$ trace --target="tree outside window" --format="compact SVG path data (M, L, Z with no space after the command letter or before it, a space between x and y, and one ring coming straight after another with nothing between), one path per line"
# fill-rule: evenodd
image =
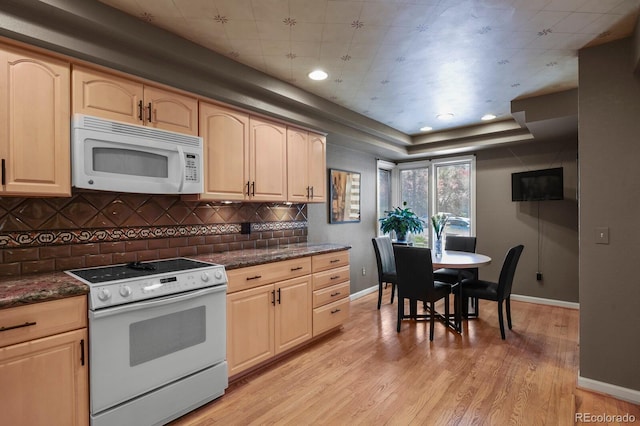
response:
M467 236L471 235L471 168L469 163L460 163L456 164L436 165L436 213L446 213L449 219L444 232L449 235L462 235Z

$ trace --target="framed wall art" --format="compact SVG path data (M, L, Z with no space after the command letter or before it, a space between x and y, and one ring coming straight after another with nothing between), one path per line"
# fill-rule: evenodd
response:
M360 191L361 173L335 169L330 169L330 201L329 223L336 223L360 222Z

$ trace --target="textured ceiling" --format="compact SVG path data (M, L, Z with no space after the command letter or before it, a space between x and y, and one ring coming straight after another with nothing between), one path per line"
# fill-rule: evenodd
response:
M431 126L435 132L479 123L482 115L492 113L499 118L511 118L510 101L578 87L578 49L631 35L640 4L640 0L295 0L99 0L102 2L224 55L410 135L420 134L422 126ZM308 80L307 73L321 67L330 77L322 82ZM435 119L441 113L452 113L455 117L446 121Z

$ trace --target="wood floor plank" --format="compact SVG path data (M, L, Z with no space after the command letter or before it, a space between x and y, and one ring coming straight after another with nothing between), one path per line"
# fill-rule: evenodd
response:
M506 340L500 340L496 303L480 301L480 319L465 321L462 336L436 323L433 343L429 341L429 322L404 320L400 334L396 332L396 306L388 303L390 295L387 289L381 311L376 309L377 294L371 294L352 302L350 318L341 330L275 363L232 383L223 397L173 422L172 426L247 425L528 425L574 425L576 413L619 415L631 414L640 422L640 406L576 388L578 369L578 311L569 309L512 301L513 330L506 330Z

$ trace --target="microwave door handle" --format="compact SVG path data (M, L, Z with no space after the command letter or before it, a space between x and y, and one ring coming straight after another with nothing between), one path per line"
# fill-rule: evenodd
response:
M151 300L144 300L139 302L126 304L110 308L106 308L98 311L89 311L89 314L92 319L104 318L132 311L163 306L200 297L209 294L221 292L226 293L227 285L221 285L185 293L175 296L169 296Z
M178 184L177 193L181 193L184 186L185 181L186 167L186 162L184 152L181 146L177 146L178 156L179 154L180 174Z

